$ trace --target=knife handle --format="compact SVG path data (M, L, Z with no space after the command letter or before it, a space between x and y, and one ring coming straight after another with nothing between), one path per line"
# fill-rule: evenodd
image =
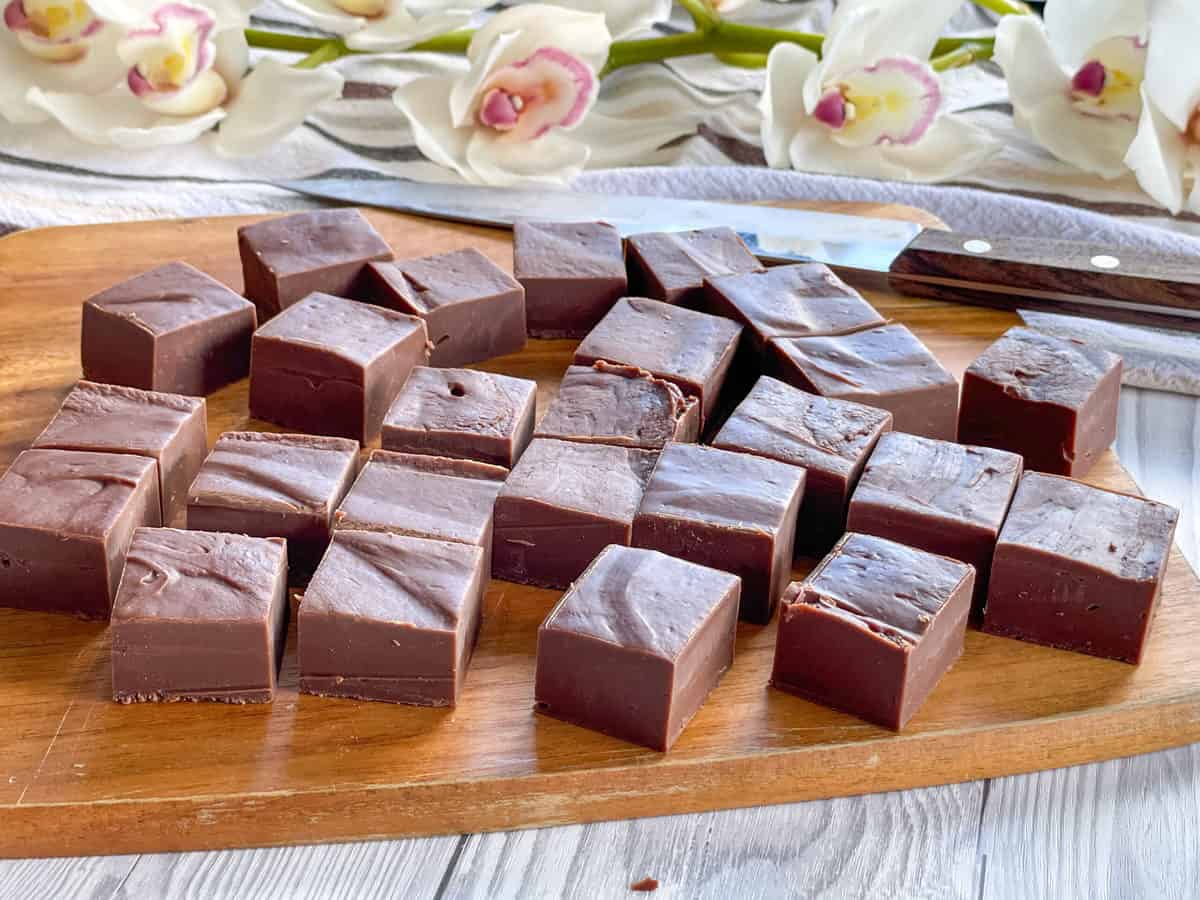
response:
M1028 308L1073 313L1127 322L1200 330L1200 254L1186 257L1137 254L1089 244L1033 238L983 238L945 231L925 230L902 251L890 267L889 281L894 290L914 295L1009 309Z

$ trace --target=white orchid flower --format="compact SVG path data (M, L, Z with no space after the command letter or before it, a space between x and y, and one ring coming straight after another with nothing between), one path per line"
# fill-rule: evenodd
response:
M604 14L606 25L613 40L623 40L637 34L649 31L655 25L670 20L673 0L546 0L549 4L583 12Z
M282 5L306 18L318 28L342 36L347 46L355 50L373 52L393 52L403 50L428 39L467 26L473 11L489 4L483 0L408 0L278 0Z
M772 167L915 181L935 181L954 177L972 170L1000 147L984 130L941 112L943 96L938 76L927 62L937 37L962 0L883 0L843 2L833 15L820 60L810 51L792 43L777 44L768 56L767 86L759 106L763 114L762 135L767 161Z

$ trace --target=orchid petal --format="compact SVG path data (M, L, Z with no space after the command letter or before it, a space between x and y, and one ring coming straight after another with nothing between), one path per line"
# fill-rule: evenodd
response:
M918 141L930 127L940 108L942 96L936 73L925 63L909 57L885 57L868 67L841 74L837 89L838 94L844 97L844 108L840 111L841 125L832 130L833 139L847 146L866 146L885 142L907 144ZM845 114L851 109L855 117L847 119ZM821 108L819 103L812 113L817 114Z
M114 25L101 29L91 40L86 54L74 62L51 62L34 57L22 48L11 31L0 25L0 70L5 74L0 80L0 118L15 124L44 122L50 116L43 108L30 104L26 99L28 91L35 86L58 93L102 94L124 79L127 69L117 56L114 48L125 32Z
M346 35L360 30L367 25L368 19L348 13L328 0L274 0L281 6L303 17L315 27L335 35Z
M1051 51L1059 64L1074 69L1084 63L1095 46L1111 37L1133 37L1144 36L1147 24L1144 0L1087 0L1086 4L1075 0L1049 0L1044 7L1045 27ZM1010 20L1031 18L1022 16L1008 16L1001 20L1000 27Z
M606 62L612 39L603 14L579 11L540 3L535 3L506 9L492 18L474 35L468 50L468 58L474 64L483 59L490 59L493 68L511 64L525 58L545 47L556 47L580 59L595 71L599 71ZM514 38L504 43L503 52L496 57L491 54L492 45L507 34Z
M768 54L766 85L759 104L763 117L761 136L768 165L775 168L788 168L791 164L789 149L798 123L808 116L802 94L795 85L804 83L818 66L817 56L807 49L791 43L779 43Z
M1143 84L1143 109L1136 135L1129 147L1125 159L1126 164L1133 170L1143 190L1161 205L1177 215L1182 209L1184 189L1183 182L1188 149L1184 136L1158 108L1149 95L1148 87Z
M346 35L345 42L350 49L372 52L393 52L403 50L430 38L461 28L469 23L471 17L467 14L451 13L415 18L396 4L387 13L378 19L367 20L364 28Z
M449 78L427 77L413 80L397 89L393 96L394 103L408 118L416 144L421 153L436 164L452 169L467 180L478 180L471 172L467 157L467 147L474 129L473 127L455 127L447 113L450 106L454 80Z
M220 124L215 143L216 152L227 157L251 156L264 150L300 125L308 115L319 106L340 97L344 83L342 75L331 68L297 69L269 57L260 61L242 83L237 97L228 107L226 117ZM287 98L287 102L280 102L280 98Z
M923 0L916 2L901 0L841 0L831 20L822 57L826 72L836 77L841 71L871 65L885 56L910 56L921 61L929 58L934 46L952 16L962 5L963 0Z
M604 15L608 29L614 40L622 40L636 34L649 31L656 24L669 21L673 0L548 0L554 5L585 12L598 13Z
M35 86L27 93L29 103L45 111L76 137L90 143L136 149L188 143L214 127L226 115L222 107L188 119L158 115L125 90L94 97L79 94L49 92Z
M483 129L475 129L467 145L467 162L471 169L487 184L509 186L524 183L564 184L582 171L589 157L588 145L565 134L550 132L532 141L507 141L503 135Z
M163 0L87 0L98 17L111 22L116 22L131 28L144 27L158 9L166 5ZM251 12L259 5L258 0L195 0L210 13L215 21L215 30L248 27Z
M237 87L243 79L250 66L249 46L244 33L241 29L231 29L217 33L214 38L216 50L212 69L220 74L230 88L231 93L236 93Z
M1200 102L1200 56L1197 52L1197 38L1200 34L1200 12L1194 0L1151 0L1150 9L1151 28L1146 65L1145 92L1155 103L1159 112L1181 132L1187 131L1193 115Z
M407 11L418 18L433 15L452 13L461 13L470 14L487 8L494 5L495 0L405 0L404 4Z

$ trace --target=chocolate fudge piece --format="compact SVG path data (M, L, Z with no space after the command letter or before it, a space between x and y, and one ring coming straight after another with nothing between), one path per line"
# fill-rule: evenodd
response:
M228 432L221 435L188 491L187 524L189 529L212 532L233 532L258 537L287 538L290 562L297 571L310 573L320 559L331 536L333 513L348 490L357 470L358 442L342 438L254 432Z
M382 446L389 450L475 460L508 468L513 466L531 439L534 426L537 383L530 380L472 370L416 367L384 418L381 438Z
M976 570L973 614L981 616L987 593L988 576L996 543L1023 470L1021 456L1004 451L924 438L897 432L882 436L850 501L847 525L848 531L874 535L971 564Z
M591 366L570 366L560 383L558 395L548 408L535 431L535 436L592 443L599 443L659 450L670 441L689 442L697 440L699 429L699 403L695 397L685 396L677 386L634 367L615 365L600 361Z
M763 266L735 231L725 226L694 231L649 233L628 237L627 254L631 293L638 293L673 304L695 307L702 305L704 298L703 283L705 278L762 270Z
M847 505L865 465L880 436L891 429L892 415L884 410L807 393L775 379L763 375L713 439L712 446L731 451L749 453L802 467L807 472L796 532L796 547L799 552L820 555L826 553L845 531Z
M644 298L622 298L579 345L574 358L575 365L588 366L600 361L640 368L657 377L676 384L685 394L697 397L701 404L701 426L710 415L733 361L742 329L730 320Z
M880 538L849 533L804 581L790 584L783 601L771 681L772 686L897 731L903 728L962 652L975 576L969 565Z
M627 278L622 240L616 227L602 222L547 222L517 221L513 230L514 274L525 290L527 331L530 336L542 338L581 338L601 319L618 299L627 294Z
M774 267L761 271L708 278L705 282L705 309L712 314L730 318L744 325L746 337L758 353L764 353L769 339L776 338L837 335L883 325L887 322L858 292L846 284L825 265L817 262Z
M246 376L249 370L250 344L256 325L255 306L224 285L184 262L173 262L158 267L101 292L85 302L82 309L81 354L83 373L89 380L171 393L203 396Z
M458 701L477 636L488 578L482 547L380 532L338 531L305 593L298 616L300 688L303 693L426 706L452 706Z
M696 563L728 571L742 577L741 619L760 624L768 623L789 580L798 511L805 487L805 470L770 459L693 444L670 444L664 449L648 483L633 526L632 546L658 550Z
M661 751L668 751L733 661L739 601L740 581L733 575L645 549L609 545L564 596L539 628L534 693L538 711L569 722Z
M1176 509L1143 498L1095 487L1068 478L1027 472L1021 480L995 551L983 629L990 633L1135 664L1141 661L1170 552L1178 515Z
M156 462L161 506L161 525L182 525L186 514L187 491L207 452L206 404L204 399L142 390L80 380L65 398L59 410L31 446L38 448L124 453L149 457Z
M563 589L578 577L606 545L630 543L634 517L657 455L647 450L534 438L497 497L495 504L492 575L509 581Z
M367 304L323 294L314 294L293 305L257 331L253 340L249 405L251 416L301 431L352 438L367 444L378 434L386 413L414 367L428 360L427 334L424 323L418 318Z
M373 303L423 318L433 347L430 363L435 366L461 366L520 351L525 346L525 294L521 285L475 248L393 263L367 265L358 294Z
M916 337L905 326L894 324L839 336L771 339L768 344L770 374L803 390L833 398L853 401L891 411L895 430L946 440L954 440L957 419L958 384Z
M89 619L108 619L128 548L136 527L162 524L156 464L147 457L120 454L36 449L22 452L0 479L0 606L46 612L66 613Z
M281 539L157 528L139 528L134 535L111 618L113 698L119 702L201 700L235 703L259 703L272 701L285 641L288 612L286 542Z
M1123 360L1114 354L1073 339L1051 336L1018 326L1009 330L969 366L964 375L958 439L963 442L1004 449L1021 454L1030 469L1057 474L1083 476L1115 439Z
M316 291L349 297L361 275L365 263L376 260L391 260L393 255L389 245L357 209L328 209L294 214L244 226L238 230L238 244L243 270L246 296L257 306L259 322L263 323L284 309Z

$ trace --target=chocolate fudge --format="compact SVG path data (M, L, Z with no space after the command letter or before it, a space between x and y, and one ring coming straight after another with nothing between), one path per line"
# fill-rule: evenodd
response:
M233 703L259 703L272 701L284 647L289 606L286 587L287 549L283 539L141 527L133 537L113 611L111 628L113 698L119 702L203 700Z
M805 470L770 459L693 444L669 444L662 452L648 483L634 523L632 545L656 550L738 575L742 578L741 619L760 624L768 623L790 577L798 511L805 487Z
M771 681L772 686L897 731L904 727L962 652L974 581L974 571L969 565L877 537L849 533L804 581L790 584L783 601Z
M807 472L796 532L796 548L800 553L820 555L826 553L845 531L847 505L865 465L881 436L892 428L892 415L884 410L811 394L764 375L713 438L712 446L731 451L749 453L802 467Z
M534 427L537 383L530 380L466 369L447 369L416 367L384 418L381 439L384 449L466 459L511 468L529 443Z
M358 442L342 438L254 432L228 432L221 435L188 491L187 528L202 531L239 533L257 537L278 537L287 539L290 562L298 573L310 572L320 560L331 535L333 514L357 473Z
M1123 360L1119 356L1072 339L1047 335L1022 327L1010 329L969 366L964 375L958 438L962 442L999 448L1022 454L1027 468L1055 474L1083 476L1115 439Z
M676 385L658 378L639 368L609 364L601 361L591 366L570 366L561 380L557 397L552 402L535 430L535 436L592 443L600 443L647 449L661 449L668 441L691 442L697 439L699 431L699 403L695 397L685 396Z
M649 233L632 236L627 239L627 258L631 293L643 295L670 303L693 307L701 306L704 300L703 281L707 278L761 270L763 266L735 231L726 226L692 231Z
M589 366L601 361L643 369L657 377L676 384L683 392L701 400L701 426L712 412L734 358L742 328L730 320L644 298L622 298L578 346L574 359L574 365Z
M959 384L905 326L894 324L839 336L771 339L768 344L770 374L805 391L837 399L848 400L887 410L893 414L895 430L945 440L953 440L956 432Z
M366 443L378 436L385 414L414 367L428 361L427 333L422 319L378 307L325 294L313 294L292 305L254 334L249 397L250 415L289 428L312 433L348 437Z
M142 456L78 451L33 449L21 453L0 479L0 606L46 612L66 613L89 619L108 619L128 549L136 527L162 524L157 472L153 460Z
M329 209L301 213L267 220L238 229L238 244L243 270L246 296L257 306L259 322L263 323L284 309L315 292L351 296L367 262L393 259L389 245L357 209Z
M601 319L618 299L627 294L627 278L622 239L616 228L604 222L547 222L517 221L513 230L514 274L525 290L527 333L534 338L581 338Z
M206 402L202 399L80 380L65 398L59 410L35 441L32 447L131 454L149 457L155 461L161 504L161 525L182 525L186 515L187 491L207 452Z
M508 581L562 589L578 577L606 545L630 543L634 517L657 455L647 450L539 438L533 440L502 488L495 503L492 575Z
M990 633L1135 664L1141 661L1171 548L1178 515L1176 509L1143 498L1095 487L1067 478L1028 471L1021 480L995 551L983 629Z
M739 579L733 575L645 549L609 545L564 596L539 628L535 682L536 710L554 717L661 751L668 751L733 661L739 601Z
M171 393L203 396L248 375L251 339L256 326L255 306L227 287L184 262L170 262L130 279L89 298L82 307L81 357L84 376L89 380Z
M425 321L433 348L430 363L435 366L461 366L520 351L525 346L525 293L521 285L475 248L393 263L367 265L358 294L370 302L421 318Z
M298 616L300 689L303 693L425 706L449 706L457 703L479 630L484 593L488 579L482 547L380 532L338 531L305 593Z

